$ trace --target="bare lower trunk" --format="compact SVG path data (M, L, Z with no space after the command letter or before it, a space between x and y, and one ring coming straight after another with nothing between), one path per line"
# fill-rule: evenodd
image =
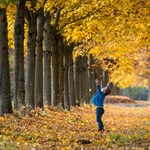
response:
M75 83L74 81L75 85L75 97L76 103L79 107L80 105L79 92L79 68L80 70L79 65L80 61L79 63L79 57L76 57L75 60L74 73L74 79Z
M114 86L112 90L112 94L115 95L120 95L120 89L118 87Z
M44 105L50 105L51 103L51 66L50 68L51 64L51 49L50 34L51 29L50 22L50 12L46 12L45 18L46 18L45 24L44 27L44 59L43 74L43 99Z
M103 69L102 68L98 68L97 75L98 77L96 78L100 79L100 85L102 88L103 80L102 82L103 74Z
M80 67L79 72L79 95L81 104L84 104L84 96L85 92L84 83L84 74L83 61L84 61L83 57L80 56L80 60L78 61L80 61L79 66L80 64L79 69Z
M73 48L74 46L72 45L74 44L70 45L69 52L69 69L68 76L69 90L69 94L70 104L71 106L75 106L75 95L74 84L74 80L73 65L73 58L72 54Z
M37 20L37 30L36 47L36 59L35 76L35 106L38 107L42 107L43 105L43 37L44 23L44 19L43 8L40 8Z
M91 98L94 92L95 94L96 90L95 81L94 82L95 78L95 71L93 67L92 67L94 63L94 59L92 55L93 54L90 54L88 62L89 70L88 68L88 73L89 87L89 96L90 100Z
M105 87L107 85L108 81L108 71L104 71L103 69L103 74L102 87Z
M64 107L64 63L63 65L64 51L63 41L62 37L59 37L59 102L62 107Z
M28 14L28 35L27 50L28 48L27 57L27 62L26 77L26 81L25 92L26 90L25 97L25 103L27 107L31 109L34 108L34 91L35 75L35 57L36 41L36 32L37 34L36 27L37 27L36 24L36 14L32 11L34 10L30 10Z
M11 113L12 111L11 97L10 86L10 80L9 67L8 44L7 26L6 10L7 9L0 9L0 115L3 114L7 113Z
M82 93L83 91L83 97L84 103L89 103L88 94L88 66L87 62L88 58L85 56L81 59L84 61L82 61L83 75L83 81L82 85L83 83L83 88Z
M20 106L25 104L25 95L24 74L24 16L25 4L25 0L18 0L17 6L17 10L16 14L14 30L14 45L15 49L14 64L14 99L14 108L19 108Z
M52 97L51 95L52 101L52 106L57 106L59 97L59 88L58 73L59 68L58 63L59 65L58 60L58 49L57 36L54 30L52 34L51 33L52 45L52 81L51 85L52 89Z
M82 62L82 58L80 55L78 59L79 59L79 97L80 105L83 104L83 73Z
M70 110L70 107L69 94L68 79L68 73L69 65L68 67L69 63L69 60L68 47L65 52L65 66L64 81L64 103L65 109Z

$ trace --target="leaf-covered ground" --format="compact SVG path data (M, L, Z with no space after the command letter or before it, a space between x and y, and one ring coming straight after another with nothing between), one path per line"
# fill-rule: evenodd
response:
M124 107L114 106L106 104L105 107L105 113L103 119L104 124L107 131L100 135L97 131L97 125L95 121L95 108L90 106L82 107L76 107L69 111L60 110L55 108L46 107L44 110L38 109L28 112L23 108L11 115L0 116L0 149L3 150L19 149L24 150L58 150L78 150L83 149L81 150L114 149L129 149L146 150L150 149L150 107Z

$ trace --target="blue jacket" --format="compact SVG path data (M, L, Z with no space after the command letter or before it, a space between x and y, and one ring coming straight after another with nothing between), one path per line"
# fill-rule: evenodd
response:
M105 95L106 97L105 93L102 92L100 87L101 86L97 85L97 91L92 97L91 101L94 105L99 107L103 107L104 103Z

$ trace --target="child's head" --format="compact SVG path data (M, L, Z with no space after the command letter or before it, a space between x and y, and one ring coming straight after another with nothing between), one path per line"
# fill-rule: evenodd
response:
M109 95L111 92L110 88L108 87L104 87L102 90L104 94L105 92L105 95Z

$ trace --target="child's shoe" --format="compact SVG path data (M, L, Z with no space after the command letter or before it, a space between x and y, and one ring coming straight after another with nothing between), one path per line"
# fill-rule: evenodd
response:
M98 132L101 133L108 133L110 131L108 130L102 129L98 129Z
M100 133L104 133L106 131L103 129L98 129L99 134Z

